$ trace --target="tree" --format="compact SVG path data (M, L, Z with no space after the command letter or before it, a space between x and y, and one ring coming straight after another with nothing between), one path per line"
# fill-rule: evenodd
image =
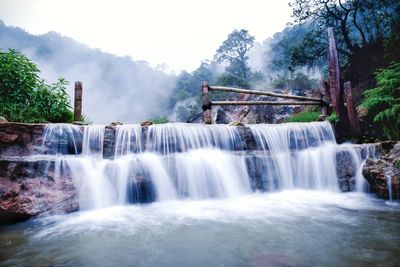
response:
M59 79L59 81L53 84L46 84L44 80L39 77L39 71L35 64L24 55L14 50L9 50L9 52L0 52L0 115L6 117L8 120L18 122L66 122L72 120L72 115L69 98L66 92L65 86L68 83L63 79Z
M289 5L293 8L293 16L296 23L312 23L314 33L310 32L303 41L298 44L297 48L292 48L293 61L299 65L312 65L314 61L326 56L325 54L321 54L322 48L326 43L326 31L327 27L334 27L338 49L342 62L346 62L347 58L361 47L368 45L387 37L391 31L391 25L396 16L394 11L399 7L399 0L292 0ZM312 49L304 50L305 47L310 47Z
M229 66L226 69L227 72L232 75L246 81L248 78L250 73L250 69L247 62L249 58L248 53L254 44L255 37L250 35L247 30L241 29L240 31L236 30L229 34L228 37L219 48L218 48L214 57L216 61L220 63L225 61L229 62Z

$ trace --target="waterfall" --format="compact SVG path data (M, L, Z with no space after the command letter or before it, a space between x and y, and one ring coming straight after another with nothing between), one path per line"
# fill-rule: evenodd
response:
M297 189L339 191L336 169L336 154L338 147L330 123L294 123L278 125L259 124L242 127L223 125L173 124L154 125L147 127L136 125L119 125L113 128L97 125L86 126L82 128L65 124L47 125L43 137L43 142L50 154L56 155L56 176L70 176L79 190L80 209L94 209L117 205L186 199L233 198L248 194L256 190L267 192ZM350 154L359 170L364 158L358 150L353 149ZM113 146L113 159L103 157L106 141ZM364 188L360 177L357 173L357 189ZM62 143L53 147L56 142Z
M338 190L335 159L336 155L336 144L333 131L330 125L326 123L309 123L305 124L291 123L290 124L265 126L266 125L251 125L250 127L255 137L258 148L262 150L265 157L263 162L269 174L265 178L269 188L274 190L281 189L293 189L298 188L307 189L330 190Z
M89 157L93 157L102 158L103 156L103 152L104 134L105 126L103 125L91 125L84 128L83 139L82 150L82 154L87 156Z
M44 148L45 154L55 155L60 154L78 154L80 150L80 144L79 142L82 138L82 132L79 126L75 125L67 124L46 124L43 132L43 136L42 147Z

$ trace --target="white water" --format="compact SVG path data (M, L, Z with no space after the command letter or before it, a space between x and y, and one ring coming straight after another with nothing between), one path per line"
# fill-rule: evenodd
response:
M116 157L133 153L137 153L142 152L143 148L141 133L142 127L139 125L118 125L116 128L116 144L115 155Z
M73 149L72 154L78 154L79 149L78 140L82 138L82 134L81 130L78 125L64 124L47 124L44 129L42 146L47 149L47 154L57 155L58 154L69 154L70 146Z
M115 160L103 159L103 147L105 127L100 125L86 126L83 132L81 155L76 156L58 156L56 162L56 173L60 176L64 172L71 172L80 194L80 208L86 210L138 202L166 201L184 199L237 198L249 194L257 188L270 192L275 191L300 189L338 192L338 178L336 172L336 153L338 149L331 126L327 123L295 123L280 125L250 125L250 132L255 140L256 147L252 151L246 150L246 142L238 127L223 125L169 124L150 126L145 133L139 125L122 125L116 127L115 140ZM353 159L360 170L362 163L361 151L350 148ZM49 133L56 131L75 132L67 125L56 125ZM364 188L364 179L359 171L357 175L357 188ZM44 139L49 139L51 135L46 131ZM250 173L258 179L257 181L251 179Z
M293 123L282 125L271 125L267 127L264 125L251 125L250 127L256 139L258 146L261 147L263 152L270 155L266 160L267 168L269 174L267 178L270 184L277 180L276 189L292 189L297 188L323 190L338 191L338 181L336 173L336 144L333 132L330 125L326 123L315 123L303 124Z
M82 154L85 156L99 158L99 159L103 158L103 152L104 134L105 126L103 125L89 125L91 126L86 126L84 129L82 147Z

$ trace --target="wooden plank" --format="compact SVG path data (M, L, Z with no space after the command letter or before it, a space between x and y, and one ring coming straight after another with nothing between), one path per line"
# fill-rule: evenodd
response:
M281 94L270 92L263 91L251 90L236 88L231 87L215 86L210 86L209 89L213 91L221 91L238 93L249 94L261 95L270 96L281 98L292 99L305 100L316 101L320 101L320 98L313 97L299 96L283 94Z
M82 82L78 81L76 81L75 83L75 87L74 106L74 121L81 121L82 119Z
M206 81L201 83L201 88L203 104L202 109L203 109L204 123L207 124L212 124L211 107L211 103L209 99L209 93L208 95L209 89L209 87Z
M236 105L318 105L322 104L320 102L312 101L302 101L304 102L298 101L212 101L210 105L215 106Z
M352 91L351 82L348 81L344 83L344 97L348 114L349 121L351 129L351 133L355 135L359 135L361 133L357 114L352 95Z

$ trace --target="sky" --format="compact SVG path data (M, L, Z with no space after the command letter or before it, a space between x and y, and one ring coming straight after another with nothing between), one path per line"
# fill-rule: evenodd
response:
M215 52L233 29L247 29L251 35L255 36L257 41L261 42L275 33L282 30L291 19L291 10L288 4L288 0L152 0L0 0L0 20L4 21L6 25L16 26L34 34L41 34L53 31L72 38L93 48L99 48L103 51L122 56L129 55L135 60L144 60L154 67L160 64L166 64L168 69L177 73L182 70L192 71L198 67L203 60L212 59Z

